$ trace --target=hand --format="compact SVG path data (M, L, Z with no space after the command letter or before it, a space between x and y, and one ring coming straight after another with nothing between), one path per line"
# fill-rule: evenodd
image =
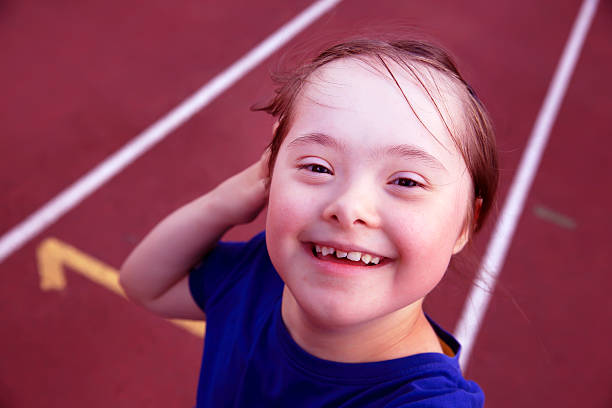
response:
M253 221L265 206L268 198L268 184L269 180L268 161L270 154L268 148L258 161L239 173L227 179L218 186L211 192L219 206L220 210L219 216L223 216L233 225L243 224Z

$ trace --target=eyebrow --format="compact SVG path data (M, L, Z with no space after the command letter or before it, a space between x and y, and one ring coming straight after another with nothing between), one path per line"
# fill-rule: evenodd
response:
M397 156L403 158L415 159L423 162L428 166L442 170L447 171L444 165L437 159L433 156L427 152L418 147L412 145L402 144L400 145L392 146L385 151L387 155Z
M447 171L444 165L437 159L429 153L417 146L406 144L402 144L389 147L383 150L385 156L393 156L421 161L430 167ZM346 145L340 142L328 135L322 133L314 132L298 137L289 143L287 147L291 149L301 146L314 144L332 148L339 151L346 150ZM376 152L371 156L376 157L380 155L380 152Z
M344 144L339 142L333 138L325 134L316 132L314 133L310 133L299 137L290 142L287 147L292 148L305 145L316 144L324 146L333 148L337 150L342 150L345 148Z

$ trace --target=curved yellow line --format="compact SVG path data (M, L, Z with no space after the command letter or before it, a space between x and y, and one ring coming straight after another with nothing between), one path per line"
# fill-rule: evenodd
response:
M64 290L67 284L65 266L103 287L126 299L125 293L119 283L119 274L117 270L65 243L55 238L51 237L44 240L38 247L36 251L41 290L45 291L52 290ZM205 322L179 319L169 319L170 322L199 337L204 337L205 331Z

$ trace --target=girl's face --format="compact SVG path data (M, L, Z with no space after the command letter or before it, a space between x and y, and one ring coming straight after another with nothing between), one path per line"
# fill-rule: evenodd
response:
M279 151L271 181L267 219L267 244L272 262L286 285L285 292L308 318L320 327L351 327L386 316L423 299L441 279L453 253L460 251L468 237L463 228L470 198L471 180L465 165L435 107L421 87L400 67L390 64L396 78L421 120L416 117L393 80L360 61L344 59L325 65L312 75L297 102L292 126ZM449 95L444 101L450 115L459 110L459 103ZM445 83L442 78L436 78L439 85Z

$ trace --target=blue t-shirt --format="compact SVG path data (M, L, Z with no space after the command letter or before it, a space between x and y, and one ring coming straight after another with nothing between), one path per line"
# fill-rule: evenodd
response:
M462 377L458 362L460 345L453 337L429 319L437 334L454 352L454 358L438 353L424 353L386 361L363 363L341 363L320 359L306 352L292 339L281 317L281 297L284 284L272 265L267 251L264 231L245 243L220 243L190 272L189 285L193 298L206 314L207 320L204 350L197 394L197 407L309 407L483 407L484 396L477 384Z

